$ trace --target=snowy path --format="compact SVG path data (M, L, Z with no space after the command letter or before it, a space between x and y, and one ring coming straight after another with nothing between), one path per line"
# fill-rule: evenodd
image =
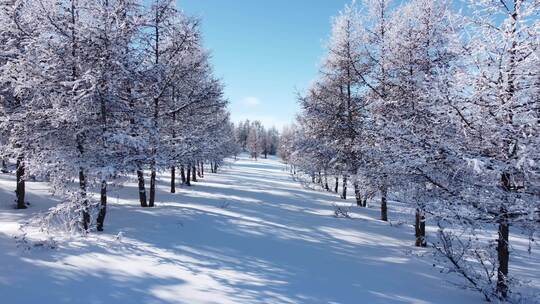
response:
M446 282L447 276L439 274L431 265L428 258L419 258L405 254L411 248L411 231L405 227L396 228L376 220L377 213L375 209L355 213L356 219L335 219L331 203L337 201L335 195L306 189L292 179L276 160L261 160L256 162L243 158L217 174L210 174L193 188L181 188L178 194L168 194L167 176L161 176L158 206L154 210L137 207L135 184L129 184L112 196L106 234L92 237L87 240L62 244L59 249L51 250L38 248L22 254L11 239L16 232L16 223L37 207L21 212L7 209L6 201L12 181L3 176L0 216L0 295L10 303L260 303L464 303L482 302L477 294L461 290ZM45 184L29 183L30 199L36 200L45 193ZM120 232L124 235L117 240L115 236Z

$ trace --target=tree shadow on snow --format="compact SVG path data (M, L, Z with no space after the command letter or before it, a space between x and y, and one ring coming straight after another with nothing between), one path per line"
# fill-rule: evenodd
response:
M450 287L432 269L428 262L403 254L410 246L410 234L397 231L383 222L370 219L336 219L330 202L339 200L334 194L306 190L292 180L281 164L269 161L258 162L241 159L228 169L224 169L220 174L210 174L192 187L179 187L176 194L169 194L169 176L161 175L158 182L157 207L144 209L137 206L137 188L135 182L110 192L110 204L105 234L93 234L80 241L63 244L59 249L48 252L32 251L22 254L14 247L0 254L0 260L16 255L25 278L19 281L8 275L0 273L0 288L6 296L30 302L43 302L42 293L65 302L94 303L369 303L431 303L433 297L439 302L452 303L461 299L476 300L478 296ZM432 271L433 277L425 278ZM451 291L454 297L446 296Z

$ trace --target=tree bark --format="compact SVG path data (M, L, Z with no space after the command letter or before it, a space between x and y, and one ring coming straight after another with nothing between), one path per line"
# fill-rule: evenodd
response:
M330 191L329 185L328 182L328 177L325 171L324 176L324 187L326 191Z
M506 216L502 216L504 217L499 221L498 234L498 243L497 247L498 259L497 286L496 289L499 295L503 298L507 298L509 288L507 278L508 278L509 256L509 225Z
M197 161L196 163L197 173L198 177L201 178L202 178L201 166L201 162Z
M502 298L506 298L509 290L508 281L509 251L509 224L506 206L501 206L499 214L498 225L498 230L497 251L498 259L497 282L496 291ZM505 172L501 176L501 183L504 190L508 192L515 191L515 188L513 187L511 175Z
M182 183L183 184L187 183L186 182L186 178L184 166L185 165L181 165L180 170L181 177Z
M357 205L357 206L362 207L364 207L362 197L360 188L359 183L358 181L354 181L353 185L354 187L355 197Z
M171 165L171 193L175 193L176 191L175 185L176 181L176 168L174 164L172 167ZM174 124L172 128L172 137L173 141L175 141L176 135L175 127L176 121L176 112L173 112L172 116L173 124ZM176 92L174 86L173 88L173 93L172 91L173 99L174 100L176 100ZM176 145L176 143L173 143L173 145Z
M155 201L156 183L156 171L157 170L153 169L151 171L150 181L150 185L149 202L148 207L154 207L155 205Z
M175 193L176 192L175 185L175 166L172 166L171 169L171 193Z
M79 172L79 183L80 193L82 201L83 209L82 207L82 212L83 228L85 232L87 232L89 228L90 222L90 214L88 208L89 208L88 203L88 201L86 197L87 196L86 181L85 177L84 170L81 166Z
M342 193L341 198L345 200L347 199L347 176L343 176L342 191Z
M381 220L384 221L388 221L387 196L387 192L388 190L386 186L382 186L381 189Z
M186 178L186 184L187 186L191 186L191 180L190 182L191 176L191 167L189 166L187 167Z
M415 235L416 239L415 242L415 246L420 247L426 247L427 245L425 238L425 216L423 211L419 208L416 209L415 220Z
M335 179L335 185L334 192L337 193L338 193L339 189L339 179L337 176Z
M139 196L140 202L141 207L148 207L146 193L145 186L144 175L143 171L139 169L137 171Z
M200 163L201 178L204 178L204 163L202 160Z
M509 253L509 222L508 211L505 205L501 205L498 218L498 230L497 251L498 259L497 282L496 291L503 299L507 298L509 290L508 281ZM512 175L506 171L501 174L501 187L507 192L512 192L517 190L512 181Z
M79 167L79 182L80 194L82 201L82 222L84 233L88 232L90 223L90 216L88 203L87 196L87 190L86 179L83 167ZM82 136L77 136L77 147L80 154L81 159L84 151L82 144Z
M7 164L5 159L2 159L2 167L1 172L4 173L8 173L9 171L7 167Z
M27 207L25 201L25 179L24 181L25 167L24 160L23 156L19 156L17 159L16 170L16 203L17 201L16 208L19 209L26 209Z
M100 208L99 213L97 219L97 230L99 231L103 231L104 227L104 222L106 214L107 208L107 182L104 178L101 183L101 191Z
M191 173L192 171L192 180L193 182L197 182L197 178L196 167L194 164L192 167Z

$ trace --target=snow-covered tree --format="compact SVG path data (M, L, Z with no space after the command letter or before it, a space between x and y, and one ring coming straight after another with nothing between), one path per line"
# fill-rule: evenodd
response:
M248 120L244 121L240 121L237 125L235 131L236 135L236 139L238 143L241 147L243 151L247 151L247 140L249 133L251 122Z
M449 138L446 155L450 160L444 170L461 173L451 178L432 178L446 197L445 212L454 216L441 219L440 224L441 245L437 248L447 256L455 268L470 281L472 285L488 298L506 299L510 295L509 288L513 282L509 273L510 247L509 240L510 226L516 226L516 232L538 230L538 202L540 195L540 169L539 165L540 129L538 110L537 68L540 64L538 55L539 48L540 2L515 0L494 2L470 2L470 13L464 17L464 35L461 46L462 61L454 82L454 95L447 102L455 135ZM472 236L492 228L497 231L497 242L485 244L472 237L467 243L456 242L455 226ZM469 266L470 259L494 266L492 271ZM470 251L481 251L486 253L471 258ZM468 258L456 259L462 252Z
M120 175L138 171L140 206L153 206L155 202L155 177L157 171L187 163L202 176L205 160L218 164L235 149L229 144L233 140L221 83L213 76L207 53L202 46L197 21L177 11L172 1L156 1L143 13L143 3L136 0L53 0L15 1L2 3L1 23L7 30L0 33L2 43L0 60L2 96L2 134L7 139L2 147L3 155L18 159L17 184L19 201L24 205L24 178L29 174L51 181L54 191L63 196L64 202L47 215L46 221L58 215L67 220L69 229L89 231L95 217L97 230L102 230L105 222L108 186ZM150 169L150 194L147 202L144 178L144 169ZM100 200L96 203L90 189L99 188ZM78 181L78 190L71 186L74 181Z
M266 149L268 154L272 155L276 155L279 145L280 136L279 132L275 127L271 127L271 128L267 130L267 139L268 137L267 143L267 147Z
M250 153L251 157L257 159L261 153L265 152L265 139L266 133L264 128L261 122L257 121L253 121L249 129L249 133L247 139L247 143L246 143L249 154Z
M16 207L19 209L26 209L25 194L25 164L24 149L27 143L24 138L27 132L22 125L16 122L26 119L27 109L21 105L22 92L17 92L15 84L17 81L15 63L22 59L25 52L24 48L26 42L33 36L31 22L24 16L23 12L28 9L22 1L14 1L4 1L0 3L0 25L3 29L0 32L0 101L2 108L1 130L2 132L2 162L4 172L6 164L5 160L13 157L17 160L16 171Z
M539 170L538 166L539 126L538 96L539 86L538 1L471 1L463 16L451 10L455 7L450 1L411 0L397 6L385 0L370 0L363 3L366 14L361 16L353 1L334 21L328 51L319 78L300 100L301 111L295 132L283 132L280 154L292 167L312 176L314 182L319 171L327 169L333 174L344 176L342 197L345 197L347 183L352 180L358 205L365 206L365 200L379 192L381 199L381 218L386 221L388 196L410 203L416 209L415 222L416 246L432 245L450 262L449 270L463 275L469 284L488 298L506 299L508 295L509 227L515 225L518 231L536 231L538 224ZM439 226L439 241L426 239L426 216L429 212L432 221ZM490 233L497 230L497 243L487 243L477 236Z

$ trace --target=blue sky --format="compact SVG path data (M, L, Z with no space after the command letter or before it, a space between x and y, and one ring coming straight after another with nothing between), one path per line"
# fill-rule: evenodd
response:
M205 46L211 50L216 74L226 85L225 93L230 102L229 107L233 121L248 119L261 121L268 127L274 125L279 128L292 121L298 109L296 101L296 92L303 92L316 77L318 66L324 54L324 42L329 35L331 17L344 7L348 0L178 0L178 6L188 14L202 18Z

